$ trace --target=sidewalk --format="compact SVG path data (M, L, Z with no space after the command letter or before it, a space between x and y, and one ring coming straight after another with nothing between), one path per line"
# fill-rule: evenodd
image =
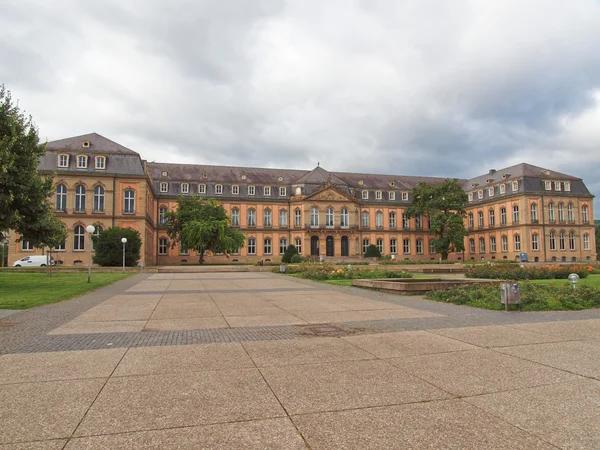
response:
M403 448L600 448L600 311L506 314L351 288L340 288L274 274L252 273L171 273L141 274L78 299L14 314L0 321L0 448L78 449L89 448L271 448L276 449Z

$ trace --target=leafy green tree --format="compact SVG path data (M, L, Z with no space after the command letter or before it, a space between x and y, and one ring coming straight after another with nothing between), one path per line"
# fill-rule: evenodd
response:
M413 198L412 202L405 212L408 217L423 216L429 216L431 225L430 232L434 234L433 245L436 252L441 254L442 260L447 260L449 253L464 251L464 239L468 233L464 224L464 218L466 214L465 207L468 197L456 179L446 179L442 184L432 185L422 182L417 185L412 192Z
M7 230L12 229L21 235L21 239L33 240L36 236L36 230L41 226L38 222L52 214L51 205L49 199L53 192L53 181L51 177L42 178L37 171L38 162L40 157L45 154L45 144L40 145L37 129L33 123L31 117L26 117L19 109L18 105L13 102L10 92L6 90L4 85L0 85L0 240L4 238Z
M381 257L381 253L378 248L374 244L370 244L367 248L367 250L364 256L367 257Z
M46 214L33 223L30 231L33 236L29 240L32 245L37 248L46 249L51 259L52 256L52 252L55 247L64 243L68 235L68 231L63 222L51 214ZM50 277L52 273L52 264L47 264L47 273Z
M101 266L121 266L123 258L123 245L121 240L124 236L127 240L125 247L125 265L129 267L137 266L140 256L140 251L142 243L139 232L130 228L112 227L100 232L98 236L93 236L95 252L93 258L93 262Z
M292 244L290 244L287 248L282 258L282 262L287 263L293 262L292 261L292 259L294 255L298 255L298 251L296 247Z
M171 239L173 248L178 242L181 249L193 249L198 253L200 265L204 262L204 252L223 253L229 258L229 254L243 247L245 238L242 232L230 226L230 220L224 208L213 199L205 199L198 197L179 197L177 210L167 213L167 233Z
M597 256L597 260L600 260L600 224L598 224L597 226L596 224L595 231L596 245L597 253L596 258Z

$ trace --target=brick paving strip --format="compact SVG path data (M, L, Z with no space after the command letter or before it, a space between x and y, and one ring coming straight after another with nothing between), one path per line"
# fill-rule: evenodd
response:
M307 292L310 288L350 294L440 314L436 317L376 320L327 324L265 326L190 330L123 332L52 335L46 334L74 319L82 313L118 294L134 296L156 294L156 292L136 291L124 292L153 274L139 274L96 291L71 300L14 313L0 319L0 354L28 353L118 348L163 346L277 340L330 336L340 337L344 336L416 330L426 330L474 326L548 322L566 320L586 320L600 317L600 310L521 313L507 313L427 301L423 301L421 297L409 297L352 288L336 287L295 279L294 281L306 284L307 288L283 288L228 290L171 290L167 294L226 293L245 294L259 292Z

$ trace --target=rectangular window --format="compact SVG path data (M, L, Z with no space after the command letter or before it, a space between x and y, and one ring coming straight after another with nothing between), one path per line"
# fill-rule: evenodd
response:
M490 236L490 251L492 252L496 252L496 238L492 236L491 238Z
M588 234L584 234L583 237L583 246L584 250L590 250L590 241L589 236Z
M21 243L21 250L25 251L29 251L33 250L33 246L29 240L22 240Z
M95 159L95 168L99 170L102 170L106 168L105 162L106 160L107 159L103 156L97 156Z
M410 240L408 239L403 239L403 253L406 254L410 254Z
M501 225L506 225L507 221L506 208L504 207L503 206L500 210L500 221Z
M362 243L363 245L363 254L367 253L367 252L369 245L369 240L367 239L363 239Z
M367 190L363 190L362 193L362 199L365 200L369 198L369 194Z
M395 200L395 192L391 191L388 194L388 199L391 201Z
M479 241L479 252L481 253L485 253L485 240L484 238L480 238Z
M190 193L189 192L189 184L187 183L182 183L181 186L181 193L186 194Z
M415 215L415 228L418 229L422 229L422 217L421 215L417 215L416 217Z
M378 191L380 190L376 191L376 198L377 200L381 200L382 198L382 191Z
M164 182L161 182L160 185L160 191L161 193L165 193L168 192L168 183Z
M248 186L248 195L250 196L254 196L255 194L255 186Z
M310 222L310 226L313 227L318 227L319 225L319 212L318 208L314 207L311 208Z
M264 238L264 254L268 255L272 253L272 245L271 240L270 238L266 238L265 240Z
M471 202L473 201L473 192L469 192L468 195L468 201Z
M288 223L288 215L287 210L280 210L279 213L279 226L283 228L283 227L287 227Z
M430 238L429 241L429 252L430 254L434 254L436 253L435 248L434 240Z
M517 192L519 188L519 184L518 181L513 181L512 184L512 190L513 192Z
M279 190L279 196L281 197L285 197L286 195L286 188L284 187L280 187Z
M416 242L416 253L419 254L423 254L423 240L421 239L417 239Z
M271 227L272 225L272 214L271 210L264 210L263 217L263 226L266 227Z
M564 183L564 191L569 192L570 190L570 182L566 181Z
M499 193L501 194L505 194L506 192L506 188L505 184L501 184L499 187Z
M70 156L66 155L62 154L64 155L59 155L58 160L58 167L62 167L63 168L68 167L69 157Z
M389 223L390 229L395 229L396 227L396 213L395 211L391 211L389 214Z
M182 249L180 246L179 251L179 255L186 256L188 256L190 254L189 249Z
M66 245L65 242L63 242L61 243L56 245L54 248L55 251L64 251L66 249Z
M382 238L378 238L376 241L376 245L380 253L383 254L384 252L383 244L383 240Z
M77 168L87 168L87 156L85 155L79 155L77 158Z
M539 251L539 236L538 234L534 234L533 233L531 242L532 244L532 250L535 251Z
M554 183L554 187L555 191L561 191L561 185L560 181L555 181Z
M544 184L545 186L545 190L549 191L552 190L552 182L550 181L545 181Z
M232 195L239 195L239 185L233 185L232 188Z
M502 236L501 238L502 252L508 252L508 237L506 236Z
M518 205L514 205L513 208L513 222L514 224L518 224L519 222L519 209Z
M302 240L300 237L296 237L295 240L295 246L297 250L300 255L302 254Z
M397 253L397 240L395 239L391 239L390 242L390 253L395 254Z
M287 241L285 238L281 238L280 241L279 253L282 255L285 254L285 253L287 249Z
M167 253L167 248L168 242L167 244L167 239L163 238L162 237L159 241L158 252L159 255L166 255Z
M489 187L488 190L488 197L493 197L495 193L495 191L494 187Z
M237 208L233 208L231 211L231 225L234 227L239 227L240 225L240 210Z
M198 193L201 194L205 194L206 192L206 185L204 184L199 184L198 187Z
M409 196L408 192L402 192L402 201L408 201L409 197Z
M469 241L469 252L471 253L475 253L475 240L472 238L470 238Z
M220 195L223 193L223 185L219 184L216 184L215 187L215 194Z
M302 214L300 209L296 209L294 212L294 226L297 227L301 227L302 225Z
M250 209L248 210L247 221L248 223L246 224L250 227L255 227L256 225L256 210L252 209Z
M483 228L484 226L484 215L483 211L479 211L478 214L478 226L479 228Z
M402 216L402 225L403 229L409 229L410 227L410 220L407 214L403 213Z
M478 190L477 195L479 200L483 199L484 195L483 190Z
M520 237L519 235L515 235L514 238L514 249L515 251L519 251L521 250L521 246Z
M255 255L256 253L256 239L254 238L249 238L248 240L247 247L247 251L248 255Z
M264 189L264 196L271 196L271 187L269 186L265 186Z

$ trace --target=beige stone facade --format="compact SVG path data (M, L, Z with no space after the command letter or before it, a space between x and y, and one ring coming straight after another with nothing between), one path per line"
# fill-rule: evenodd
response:
M40 162L40 172L55 174L56 195L53 200L57 215L69 229L69 236L64 245L55 250L54 257L64 265L89 264L91 239L84 229L90 224L102 229L114 226L130 227L140 232L142 239L141 262L147 265L189 264L198 262L198 255L170 245L162 219L164 212L175 208L179 195L197 195L218 200L230 214L232 221L246 236L246 245L228 258L223 255L206 255L206 263L235 263L278 262L289 244L297 245L302 255L340 260L361 257L369 244L374 244L386 255L392 255L399 260L435 260L440 257L432 248L427 217L406 219L403 215L412 198L412 189L418 182L441 183L441 178L329 172L319 166L311 171L299 170L151 163L143 161L139 154L97 134L90 134L48 143L47 153ZM596 259L592 196L581 179L527 164L520 164L468 180L459 180L469 195L466 223L469 233L465 243L465 252L450 254L450 260L519 260L525 253L529 261L586 261ZM10 234L9 264L29 254L41 253Z

